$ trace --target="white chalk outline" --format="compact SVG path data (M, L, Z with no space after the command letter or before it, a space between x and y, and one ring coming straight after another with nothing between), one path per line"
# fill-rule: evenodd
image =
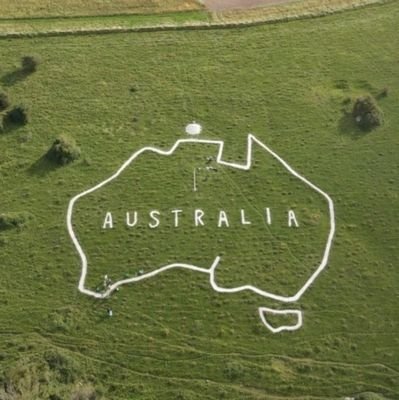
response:
M298 310L276 310L269 308L263 307L258 308L260 318L264 325L273 333L278 333L285 330L289 331L293 331L299 329L302 325L302 312ZM266 321L265 313L270 313L279 315L283 315L292 314L297 316L297 323L292 326L282 326L275 328Z
M224 145L224 141L192 138L177 140L169 150L164 150L154 147L144 147L133 154L113 175L91 188L80 193L72 198L69 203L67 213L67 226L69 234L81 260L81 274L78 286L80 292L96 298L106 298L119 287L125 284L137 282L154 276L169 269L181 268L209 274L211 287L216 291L222 293L236 293L247 290L251 291L261 296L286 303L297 302L327 265L335 232L335 219L334 204L330 196L293 169L290 165L272 150L250 133L247 138L247 157L245 163L241 164L228 162L222 160ZM279 162L287 170L294 176L299 179L326 199L328 204L330 217L330 230L321 263L302 287L294 296L283 296L264 291L251 285L246 285L233 288L227 288L219 287L215 281L215 270L221 258L217 256L209 269L183 263L176 263L170 264L143 275L118 281L109 286L102 294L85 288L85 283L88 270L87 258L74 232L72 222L73 209L77 200L99 189L118 177L137 157L147 151L166 156L172 155L181 143L198 143L219 145L219 150L215 161L219 164L242 170L249 170L252 165L252 155L253 143L257 144L265 150ZM261 307L258 311L264 325L274 333L280 332L284 330L296 330L302 326L302 316L300 311L292 310L283 310L279 311ZM294 313L298 315L298 323L292 327L284 326L274 329L265 319L264 312L273 312L277 314L290 314Z

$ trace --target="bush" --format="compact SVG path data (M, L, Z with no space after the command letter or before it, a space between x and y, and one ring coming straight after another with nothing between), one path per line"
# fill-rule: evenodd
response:
M356 99L353 109L352 114L357 124L361 129L366 130L371 130L381 125L383 121L383 114L374 98L371 96L359 97L361 98Z
M36 71L39 64L39 60L36 57L32 56L24 56L21 61L21 65L22 69L25 73L32 73Z
M50 350L44 353L44 358L50 370L58 375L57 377L59 382L66 384L74 383L81 374L81 372L75 360L61 353L56 350Z
M10 106L10 104L8 96L4 93L0 93L0 112L5 110L6 109Z
M223 371L225 377L231 381L233 381L243 376L244 374L244 368L240 363L236 361L231 361L233 362L227 362Z
M65 165L72 162L76 160L80 157L80 150L76 143L74 139L63 135L57 138L47 153L47 157L52 161L59 165Z
M3 231L13 229L21 229L26 225L28 221L32 219L33 217L31 214L23 212L19 213L10 213L0 214L0 231Z
M5 119L6 124L9 123L17 125L26 125L29 121L28 111L26 107L19 105L21 106L17 106L12 109L6 114Z

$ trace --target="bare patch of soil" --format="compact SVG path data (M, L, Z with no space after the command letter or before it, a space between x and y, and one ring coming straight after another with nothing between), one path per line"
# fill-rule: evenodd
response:
M290 0L202 0L203 4L211 11L222 11L235 9L239 9L252 8L261 6L270 5L282 4L290 2Z

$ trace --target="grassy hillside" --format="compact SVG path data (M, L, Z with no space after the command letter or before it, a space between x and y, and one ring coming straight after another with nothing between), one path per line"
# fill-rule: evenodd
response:
M71 398L73 392L97 390L98 398L121 399L335 399L365 391L379 392L392 399L399 398L399 353L397 297L399 277L398 262L397 190L399 105L398 36L399 2L317 19L231 30L163 32L0 40L0 86L14 104L26 104L32 121L21 129L6 125L0 135L0 212L27 220L19 227L0 231L1 273L2 277L0 319L0 363L4 388L12 399L44 399ZM168 148L183 136L186 122L198 119L204 126L202 137L225 140L226 158L240 161L245 154L247 133L254 133L304 175L329 193L336 202L337 235L328 267L298 305L304 312L304 327L297 332L274 335L267 331L257 316L256 306L279 306L251 294L221 295L210 290L207 276L186 271L174 271L122 289L107 301L94 300L77 292L80 263L66 230L65 217L69 198L112 174L134 152L146 144ZM375 96L384 114L384 126L370 133L360 132L345 111L351 98L368 94ZM69 166L57 167L42 157L59 134L73 135L82 150L82 158ZM41 61L37 72L27 75L18 70L22 55L36 54ZM135 260L135 251L119 245L109 250ZM202 250L205 257L213 251L213 244L206 241ZM190 167L191 157L182 158L181 168ZM91 233L87 240L95 247L96 235ZM108 306L115 312L112 318L105 316ZM388 88L388 97L380 96L383 88ZM239 271L240 265L232 263L232 270Z
M89 15L103 15L147 13L161 12L182 11L192 10L201 8L200 3L195 0L114 0L92 0L88 1L70 0L63 1L35 0L24 0L15 2L11 2L6 0L0 0L0 18L17 18L40 17L57 17Z

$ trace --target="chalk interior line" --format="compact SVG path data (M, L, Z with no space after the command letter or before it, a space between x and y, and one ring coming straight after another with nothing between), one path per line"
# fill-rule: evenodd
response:
M336 228L334 204L330 196L293 169L285 160L250 133L247 137L247 155L245 163L241 164L223 161L224 141L191 138L177 140L169 150L164 150L154 147L144 147L133 154L113 175L89 189L82 192L72 198L69 203L67 213L67 229L81 260L81 273L78 286L79 292L93 297L102 299L107 297L120 286L150 278L163 272L175 268L180 268L209 274L211 287L216 291L222 293L236 293L247 290L255 293L261 296L286 303L290 303L298 301L327 265ZM330 219L330 228L328 237L321 262L315 271L296 294L291 296L282 296L265 291L251 285L246 285L233 288L225 288L218 286L215 280L215 270L222 257L217 256L209 269L183 263L175 263L167 265L143 275L118 281L109 286L106 291L99 293L85 288L85 283L88 271L88 263L87 258L75 234L72 223L72 218L74 206L77 200L101 188L115 179L140 155L147 151L162 155L171 156L182 143L194 143L213 144L219 146L216 163L242 170L247 170L251 168L253 144L254 142L266 151L294 176L324 197L328 203ZM258 311L262 322L271 332L276 333L286 330L291 331L299 329L303 322L301 310L274 310L264 307L259 307ZM295 315L298 321L296 325L273 328L266 320L265 313L284 315Z

